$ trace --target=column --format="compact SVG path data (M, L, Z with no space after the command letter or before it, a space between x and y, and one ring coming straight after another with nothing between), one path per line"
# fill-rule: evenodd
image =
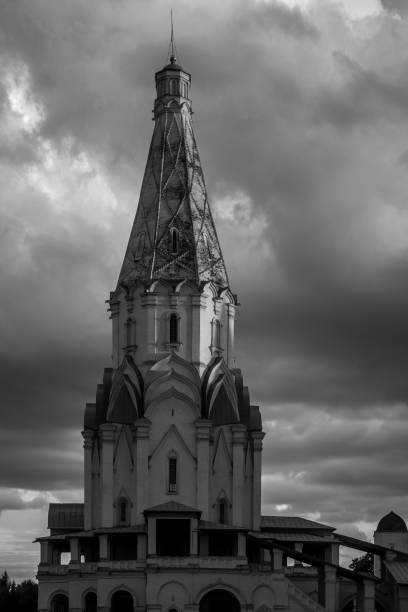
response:
M109 423L104 423L100 428L102 453L101 462L101 523L103 527L111 527L114 525L113 514L114 493L113 470L113 454L116 425Z
M109 299L110 310L110 317L112 321L112 355L113 367L115 368L119 367L120 361L120 345L119 322L119 316L120 304L119 300Z
M84 441L83 445L84 451L84 530L90 530L93 526L93 520L92 518L93 514L92 483L92 455L94 436L94 432L89 429L85 429L82 433Z
M244 453L243 451L247 436L246 435L246 427L240 424L232 425L233 447L233 493L232 512L233 524L237 526L243 526L244 483Z
M294 544L294 548L295 552L303 553L303 543L299 542L295 542ZM295 567L302 567L302 562L295 559L294 562Z
M136 428L133 435L136 442L136 504L134 504L132 521L137 522L144 522L144 511L148 506L148 462L150 421L144 417L135 422Z
M336 568L325 564L324 573L324 587L325 609L329 612L336 612L337 588L337 581Z
M233 368L234 366L234 352L235 348L234 336L234 332L236 313L236 306L233 304L227 304L228 329L227 330L227 351L226 360L228 367Z
M264 432L252 432L251 436L253 441L253 486L252 509L252 530L259 530L261 517L261 487L262 465L262 450L263 446L262 441L265 435Z
M156 555L156 518L151 517L149 516L147 521L148 523L148 554L149 556L154 555L152 556Z
M209 449L209 443L212 424L210 420L204 419L200 419L195 422L196 430L197 473L197 508L202 511L202 520L209 520L209 472L210 468Z
M246 534L242 532L238 532L237 535L237 556L241 558L246 558Z
M77 538L70 538L70 549L71 555L70 564L76 564L80 563L80 556L79 539Z
M332 564L339 565L339 544L335 543L328 545L325 550L325 560Z
M108 538L108 534L101 534L103 535L99 535L99 560L101 561L105 561L109 560Z
M276 571L282 571L283 567L283 553L281 550L273 548L272 553L272 558L273 570Z
M370 580L363 580L363 582L358 584L357 599L357 612L375 612L375 585L374 581Z
M41 540L40 543L40 564L41 566L48 565L50 564L51 558L51 548L50 544L48 540Z
M146 534L139 534L137 540L137 558L142 560L146 559L147 553L147 538Z
M190 521L191 536L190 547L190 555L198 556L198 519L196 518L191 518Z

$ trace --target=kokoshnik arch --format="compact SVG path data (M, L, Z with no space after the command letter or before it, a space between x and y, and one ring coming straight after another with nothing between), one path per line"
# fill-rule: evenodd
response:
M193 129L190 94L191 76L176 61L173 51L168 64L155 75L157 97L154 104L155 124L136 214L116 288L109 297L112 324L112 367L104 369L103 382L97 386L95 402L86 405L84 420L84 504L50 504L48 536L37 539L41 544L41 560L38 570L40 612L119 612L177 612L288 611L333 612L356 609L360 612L408 610L398 606L408 595L407 586L398 581L395 567L408 569L407 558L387 545L371 545L336 534L334 528L298 517L261 516L261 461L263 433L260 409L252 405L240 370L234 366L234 326L238 302L229 285L228 276L214 224ZM354 573L339 566L339 544L376 553L378 577Z

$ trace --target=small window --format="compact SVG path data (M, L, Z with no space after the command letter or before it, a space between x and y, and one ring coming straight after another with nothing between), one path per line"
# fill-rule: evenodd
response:
M220 500L219 503L219 523L224 524L227 522L226 517L226 501L224 500Z
M172 228L170 233L171 243L171 250L173 254L178 253L179 247L179 242L178 231L174 228Z
M170 94L172 95L176 95L177 93L177 82L175 79L171 79L170 82Z
M171 494L177 492L177 458L175 457L169 457L168 464L168 490Z
M175 344L178 343L178 318L177 314L173 313L170 315L169 328L169 340L171 344Z
M117 517L118 523L122 524L126 524L129 523L129 507L128 500L124 498L120 498L118 502L117 511Z

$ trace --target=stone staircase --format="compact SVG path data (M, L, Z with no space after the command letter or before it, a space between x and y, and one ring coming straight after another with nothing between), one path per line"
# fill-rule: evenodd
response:
M288 590L289 598L291 597L297 600L302 605L305 612L327 612L325 607L320 604L313 599L289 580L287 579L288 586Z

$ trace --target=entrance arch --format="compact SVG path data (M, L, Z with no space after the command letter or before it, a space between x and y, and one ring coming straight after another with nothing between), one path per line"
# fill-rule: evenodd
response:
M226 590L220 589L216 589L209 592L205 595L202 598L199 605L199 612L240 612L241 607L236 597Z
M67 596L63 594L58 594L53 597L51 607L52 612L69 612L69 601Z
M87 593L86 594L84 600L84 608L85 612L97 612L97 596L95 592L91 591Z
M111 600L111 612L134 612L133 602L133 598L131 594L127 591L123 590L119 590L114 593Z

